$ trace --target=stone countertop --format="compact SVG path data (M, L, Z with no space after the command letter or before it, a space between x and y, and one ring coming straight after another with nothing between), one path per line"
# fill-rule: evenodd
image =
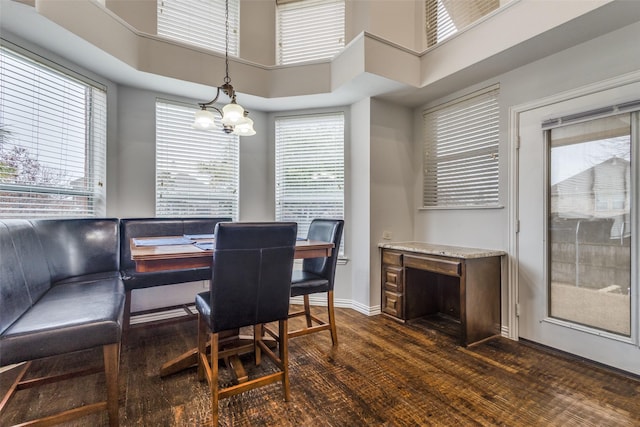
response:
M389 242L387 243L379 243L378 248L390 249L441 256L465 259L481 258L506 255L506 252L499 250L472 248L433 244L422 242Z

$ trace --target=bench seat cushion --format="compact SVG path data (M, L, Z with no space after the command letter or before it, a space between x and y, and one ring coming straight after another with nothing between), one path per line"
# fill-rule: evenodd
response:
M119 342L120 338L124 303L124 288L121 278L110 277L96 280L78 278L74 281L55 285L30 309L25 313L5 331L0 339L0 365L5 365Z

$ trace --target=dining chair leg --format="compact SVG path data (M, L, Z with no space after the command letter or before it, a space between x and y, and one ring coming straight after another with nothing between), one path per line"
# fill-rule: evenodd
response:
M304 306L305 316L308 328L312 327L312 320L310 310L309 295L305 295L303 296Z
M332 342L334 346L338 344L337 333L334 306L334 296L333 291L329 291L327 295L328 316L329 320L331 334Z
M289 401L290 399L289 367L288 366L288 320L279 320L279 353L283 371L283 390L285 397L285 401Z
M211 378L209 385L211 395L212 425L214 427L218 425L218 408L219 396L218 375L219 371L218 366L218 333L211 333L211 357L210 361L211 365Z
M204 319L201 314L198 314L198 323L197 354L198 367L197 368L197 377L198 381L203 381L205 378L205 369L204 360L206 360L206 347L208 335L208 327Z
M254 326L254 345L255 365L258 366L261 364L261 348L258 343L263 340L262 339L264 333L263 330L264 325L260 324Z

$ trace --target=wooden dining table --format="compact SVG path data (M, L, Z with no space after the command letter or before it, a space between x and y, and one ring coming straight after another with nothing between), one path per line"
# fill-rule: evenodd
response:
M163 236L159 237L152 237L134 238L130 241L131 257L135 263L137 272L152 272L165 271L213 266L213 251L201 248L207 245L213 246L213 238L201 238L185 239L185 244L165 244L169 242L175 243L180 239L184 239L183 236ZM294 256L295 259L326 257L330 256L334 246L332 242L328 242L309 240L297 240ZM163 377L184 370L197 364L197 348L193 348L181 355L163 364L160 370L160 376ZM232 344L236 346L240 340L248 350L252 349L253 338L239 335L239 330L222 332L219 339L221 348L226 344ZM246 373L237 356L225 356L225 352L221 350L221 356L225 357L232 367L238 382L243 382L247 380Z
M180 239L182 236L165 236L161 237L150 237L130 239L131 259L136 263L136 272L152 272L212 266L213 259L211 250L204 250L197 246L198 243L214 243L212 238L199 238L193 239L193 243L179 244L167 244L151 245L155 242L161 243L174 239ZM330 256L334 245L330 242L310 240L297 240L294 259L326 257Z

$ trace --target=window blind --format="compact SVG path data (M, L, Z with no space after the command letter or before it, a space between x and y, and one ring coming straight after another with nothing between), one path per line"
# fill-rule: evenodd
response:
M344 47L345 9L344 0L305 0L277 4L277 63L283 65L312 60L331 58Z
M239 137L219 131L200 131L192 128L193 118L197 108L159 100L156 104L156 216L209 216L238 218L239 194Z
M432 46L442 41L486 15L500 6L500 0L425 0L425 15L427 46Z
M225 13L225 0L158 0L157 7L157 34L161 36L224 53L226 40ZM229 55L238 57L239 21L239 0L229 0Z
M315 218L344 219L344 116L341 112L329 114L280 117L275 120L276 155L276 221L294 221L298 223L298 236L304 238L307 234L310 223Z
M68 70L56 67L20 49L12 49L2 46L0 50L0 216L7 218L16 217L80 217L105 216L106 111L106 91L102 88L80 79Z
M480 93L424 112L424 162L423 207L497 206L499 202L499 158L499 126L498 87Z

